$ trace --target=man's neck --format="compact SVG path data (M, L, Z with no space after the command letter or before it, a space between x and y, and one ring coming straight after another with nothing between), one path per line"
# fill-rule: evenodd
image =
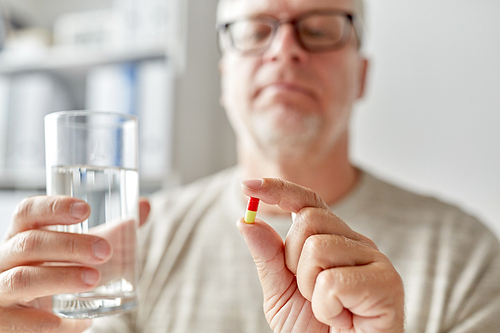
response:
M257 152L250 154L240 155L240 165L242 172L242 179L259 178L281 178L301 185L311 189L315 192L329 205L333 205L347 195L357 183L359 176L359 171L350 163L348 155L348 140L347 135L338 141L336 145L319 159L314 156L298 156L296 161L278 161L275 159L266 158ZM269 206L262 204L258 211L270 214L284 214L282 210L274 206Z

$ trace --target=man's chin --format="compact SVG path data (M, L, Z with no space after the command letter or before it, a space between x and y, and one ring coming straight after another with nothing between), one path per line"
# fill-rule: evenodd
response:
M278 104L267 108L263 109L256 113L252 114L252 119L255 125L259 125L261 126L266 125L270 127L269 130L277 131L283 135L296 135L303 132L316 132L319 127L320 121L321 123L320 115L305 109L286 105L287 104Z
M262 149L274 155L294 155L309 151L319 137L321 125L321 118L315 115L293 114L284 115L283 113L279 114L273 114L267 113L265 114L253 115L252 120L252 131Z

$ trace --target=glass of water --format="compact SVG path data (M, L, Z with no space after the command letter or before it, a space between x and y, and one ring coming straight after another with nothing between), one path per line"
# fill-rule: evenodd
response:
M65 111L48 114L45 118L45 133L47 188L47 195L68 195L85 200L91 206L91 213L87 220L78 224L52 227L55 231L93 234L105 238L112 244L113 252L111 259L106 264L94 266L101 272L101 284L92 291L74 294L60 294L52 297L54 313L62 317L75 318L91 318L120 313L131 310L137 306L137 293L136 288L137 274L136 229L138 225L138 147L137 118L133 116L109 112L81 111Z

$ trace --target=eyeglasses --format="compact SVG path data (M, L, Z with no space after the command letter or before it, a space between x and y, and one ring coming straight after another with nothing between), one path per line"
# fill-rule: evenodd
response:
M283 24L292 24L295 39L304 50L311 52L326 52L341 48L349 41L353 27L358 41L358 48L360 43L361 30L357 26L354 15L346 12L334 10L317 10L304 13L298 17L281 21L271 17L264 16L252 18L248 18L220 24L216 27L219 34L219 44L221 49L230 48L234 49L243 54L262 54L269 48L279 28Z

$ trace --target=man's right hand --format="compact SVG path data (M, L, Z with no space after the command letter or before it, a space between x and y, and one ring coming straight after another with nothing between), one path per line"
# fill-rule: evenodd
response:
M12 223L0 247L0 331L39 332L83 332L91 322L80 320L64 320L51 313L51 301L47 296L62 293L73 293L89 291L96 287L100 279L99 271L88 266L101 264L109 260L112 252L111 244L104 239L89 235L65 233L50 231L43 227L54 225L68 225L82 222L90 215L90 207L84 201L66 196L35 196L22 200L14 214ZM48 266L44 263L65 262L77 263L82 266Z
M105 239L91 235L49 231L47 227L53 225L68 225L83 222L90 214L90 208L87 203L79 199L67 196L37 196L24 199L19 205L13 216L13 221L0 246L0 332L82 332L91 324L90 320L72 320L59 318L51 312L51 295L63 293L75 293L89 291L97 286L101 277L99 271L91 267L102 264L109 260L112 254L111 244ZM141 225L145 220L149 211L149 203L143 199L140 203ZM52 264L53 263L74 263L66 266Z

